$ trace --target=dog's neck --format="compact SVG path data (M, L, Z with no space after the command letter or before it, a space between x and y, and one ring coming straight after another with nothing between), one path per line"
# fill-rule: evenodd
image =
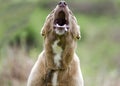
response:
M72 39L71 35L69 35L69 32L68 34L61 36L57 36L56 34L52 34L47 37L46 36L45 42L45 46L44 44L45 49L45 53L47 60L47 65L51 68L66 68L71 62L73 58L74 53L76 44L75 40Z

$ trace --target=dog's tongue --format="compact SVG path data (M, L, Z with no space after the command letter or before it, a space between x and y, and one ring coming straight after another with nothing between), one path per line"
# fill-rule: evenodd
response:
M54 28L60 28L65 29L66 32L67 30L69 27L69 26L65 24L62 26L61 26L58 24L54 25Z

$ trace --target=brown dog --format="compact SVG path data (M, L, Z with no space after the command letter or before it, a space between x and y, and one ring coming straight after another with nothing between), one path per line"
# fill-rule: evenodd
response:
M66 3L67 2L61 1L59 3L54 10L50 13L46 19L46 20L41 32L44 37L45 42L44 45L44 49L42 53L40 55L38 59L33 68L29 77L27 86L83 86L83 81L82 74L81 72L79 59L75 52L76 44L76 40L80 38L79 26L77 23L77 21L68 7Z

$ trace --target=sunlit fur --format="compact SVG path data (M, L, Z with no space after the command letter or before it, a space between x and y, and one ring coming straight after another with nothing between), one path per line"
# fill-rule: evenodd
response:
M83 86L83 80L81 71L80 66L80 62L78 57L75 52L76 46L76 41L81 38L80 35L80 28L78 24L76 19L68 7L69 6L66 6L65 11L68 17L69 25L68 23L69 27L68 31L61 36L60 36L57 34L56 33L53 27L54 27L54 20L56 16L57 11L59 10L59 6L56 6L56 7L47 17L42 29L41 33L44 37L44 48L43 52L39 55L39 57L37 61L32 69L32 70L29 77L27 86L46 86L45 79L46 79L46 75L49 70L55 70L51 79L51 82L46 84L48 84L48 86Z

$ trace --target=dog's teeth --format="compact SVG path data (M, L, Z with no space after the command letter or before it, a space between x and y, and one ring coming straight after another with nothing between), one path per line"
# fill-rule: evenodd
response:
M54 27L57 28L64 28L66 32L67 30L69 27L69 26L65 24L62 26L58 25L60 24L55 24Z
M57 27L61 27L58 23L57 26Z
M59 28L60 26L57 24L54 25L55 28Z
M67 28L65 26L65 30L67 33Z
M56 24L57 27L60 27L58 26L60 25Z

